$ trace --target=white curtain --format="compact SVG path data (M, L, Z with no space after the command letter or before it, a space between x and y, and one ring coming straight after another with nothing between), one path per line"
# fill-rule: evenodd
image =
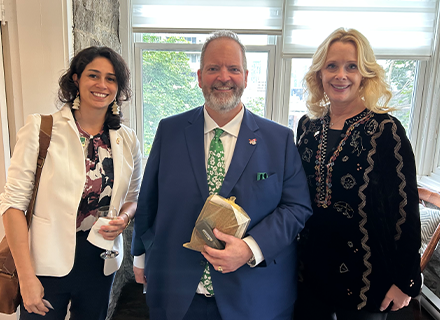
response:
M283 11L283 0L224 0L220 1L206 0L132 0L133 13L132 18L134 32L152 32L156 31L167 32L176 32L176 29L185 33L197 31L199 33L205 33L220 29L226 29L233 30L237 32L250 33L281 34Z
M283 33L283 56L288 57L296 57L307 56L314 53L317 47L331 32L340 27L354 28L363 33L370 42L377 56L383 58L391 57L395 58L428 59L432 54L436 27L438 0L421 0L417 1L395 0L286 0Z
M438 0L275 0L132 0L133 32L156 32L207 33L219 29L229 29L239 33L283 35L283 56L288 58L297 57L309 57L315 52L318 45L334 30L340 27L357 29L368 38L378 58L428 59L432 56L438 13Z

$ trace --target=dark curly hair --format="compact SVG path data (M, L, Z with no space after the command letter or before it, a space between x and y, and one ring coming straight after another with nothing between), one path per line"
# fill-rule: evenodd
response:
M69 69L59 78L59 86L58 97L61 102L69 104L71 108L78 91L78 87L72 77L76 73L79 80L86 66L98 57L103 57L108 59L114 67L118 87L118 91L116 97L116 103L121 107L122 102L130 100L131 96L130 79L130 72L127 65L121 56L109 47L103 47L91 46L77 53L71 61ZM113 115L111 106L110 104L107 111L104 125L111 129L119 130L122 120L122 112L118 115Z

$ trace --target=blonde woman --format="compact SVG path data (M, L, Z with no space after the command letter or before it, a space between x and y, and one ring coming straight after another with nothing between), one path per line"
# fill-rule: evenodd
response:
M309 114L299 121L297 136L297 145L307 177L314 212L301 233L299 242L300 277L299 296L295 306L295 320L323 320L386 319L388 310L394 311L408 305L411 297L418 295L421 285L419 248L420 244L420 228L415 163L410 143L400 122L388 113L390 109L387 105L392 95L384 79L384 70L377 63L372 49L367 39L359 31L340 28L331 33L318 48L305 79L308 95L307 103Z

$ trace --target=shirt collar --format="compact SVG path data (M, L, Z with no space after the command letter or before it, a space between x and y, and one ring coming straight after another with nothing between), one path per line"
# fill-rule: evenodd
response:
M222 127L221 128L223 130L229 134L235 137L238 137L238 135L243 118L244 114L244 106L243 106L238 114L229 122L224 126ZM206 110L205 106L204 108L204 134L206 134L212 131L217 128L220 128L215 121L212 119Z

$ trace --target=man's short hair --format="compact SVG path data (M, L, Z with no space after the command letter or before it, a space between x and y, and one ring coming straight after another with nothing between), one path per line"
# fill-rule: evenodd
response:
M213 33L208 37L203 45L201 53L200 65L200 69L203 70L204 64L204 58L206 50L208 44L214 40L221 38L228 38L235 41L240 47L242 52L243 62L243 68L245 72L247 69L247 61L245 51L246 53L246 49L245 47L239 39L237 34L231 31L227 30L220 30Z

